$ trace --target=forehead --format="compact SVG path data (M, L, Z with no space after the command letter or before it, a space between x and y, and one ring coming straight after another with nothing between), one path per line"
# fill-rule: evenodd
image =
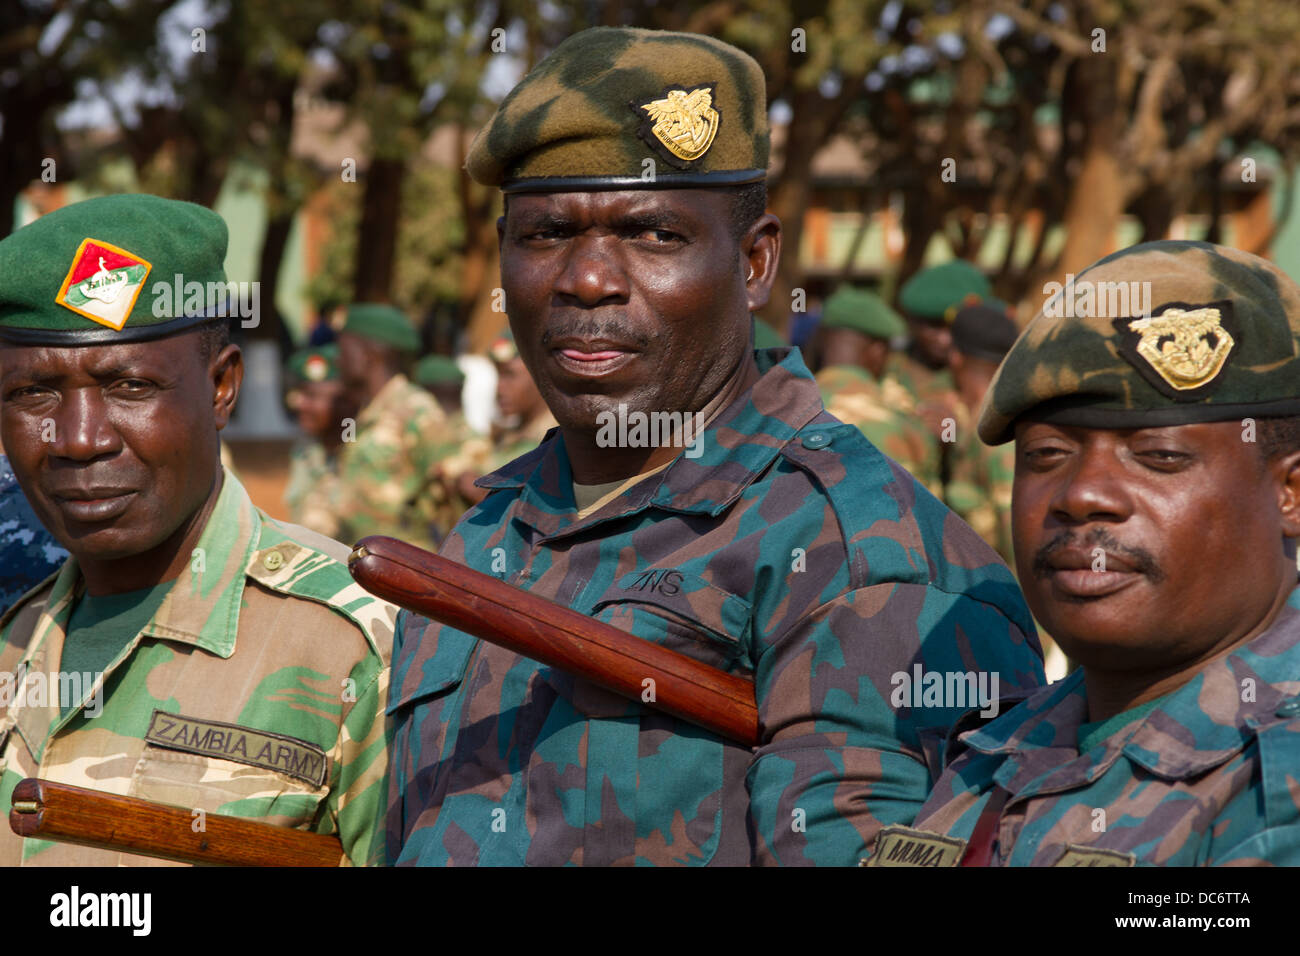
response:
M717 191L701 189L644 189L628 190L580 192L525 193L507 195L506 211L509 217L563 214L569 216L595 219L616 216L672 215L692 219L706 219L724 201Z
M199 354L198 336L189 334L152 341L76 347L0 345L0 376L35 375L46 377L59 377L77 375L99 376L115 373L125 369L164 368L174 371L182 371L198 364L184 362L184 356Z
M1100 428L1079 426L1030 418L1021 418L1014 425L1015 440L1020 441L1040 436L1054 435L1081 444L1117 444L1140 438L1165 437L1196 446L1229 448L1246 445L1248 441L1243 437L1251 433L1238 421L1207 422L1173 425L1118 428Z

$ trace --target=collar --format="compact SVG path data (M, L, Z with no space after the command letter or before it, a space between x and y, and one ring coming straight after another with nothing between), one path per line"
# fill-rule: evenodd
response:
M749 485L762 475L798 432L824 410L819 389L797 348L787 347L754 351L760 376L753 386L715 416L699 438L699 454L692 459L681 453L666 469L637 484L584 520L575 522L571 468L559 429L551 429L540 447L475 482L483 488L520 490L515 516L548 535L576 533L602 521L624 517L651 506L676 513L717 516L731 506Z
M1019 706L981 728L961 735L962 744L986 754L1003 754L1011 757L995 772L996 781L1014 792L1046 772L1048 776L1033 785L1035 792L1064 789L1101 777L1121 756L1166 780L1188 779L1224 763L1242 750L1263 727L1295 719L1286 704L1300 691L1300 590L1297 586L1268 630L1202 669L1189 682L1166 696L1158 707L1123 728L1089 756L1077 753L1077 734L1088 713L1082 669L1032 695ZM1254 694L1242 693L1249 686Z
M357 431L384 417L387 413L400 403L400 399L412 386L404 374L399 372L391 377L357 415Z

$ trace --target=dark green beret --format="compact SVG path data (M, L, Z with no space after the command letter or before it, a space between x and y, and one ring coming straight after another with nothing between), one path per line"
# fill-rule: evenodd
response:
M287 364L287 370L291 379L297 383L330 381L339 379L338 362L338 346L334 342L323 346L300 349L291 356Z
M420 341L416 330L403 312L390 305L374 303L357 303L349 307L341 332L349 333L408 352L414 352L420 350Z
M1300 414L1300 288L1273 263L1241 251L1201 242L1159 241L1129 247L1099 261L1065 283L1049 283L1047 301L1008 354L990 386L979 424L979 436L990 445L1012 440L1014 422L1023 416L1059 424L1096 428L1139 428Z
M820 325L824 328L844 328L853 330L867 336L888 339L904 335L906 327L900 316L880 297L873 292L848 285L842 285L825 301Z
M454 359L440 355L428 355L421 359L414 368L414 378L417 383L423 386L458 385L464 382L464 374Z
M788 347L789 343L785 341L781 335L766 322L754 316L753 321L753 340L755 349L782 348Z
M157 339L190 329L212 317L230 314L224 262L227 246L227 227L219 215L199 205L142 194L123 194L90 199L54 210L0 241L0 339L17 344L97 345Z
M958 312L952 326L952 346L959 352L972 358L1000 363L1019 335L1019 329L1007 314L1005 305L997 300L990 299L976 304L963 307Z
M991 293L991 287L986 277L973 265L962 260L953 260L944 264L927 268L913 275L902 287L899 298L900 307L914 317L925 320L952 322L959 307L987 298Z
M565 40L512 90L470 147L466 167L473 180L511 192L590 191L606 189L712 187L764 181L769 151L764 75L756 61L738 49L708 36L628 28L599 27L583 31Z

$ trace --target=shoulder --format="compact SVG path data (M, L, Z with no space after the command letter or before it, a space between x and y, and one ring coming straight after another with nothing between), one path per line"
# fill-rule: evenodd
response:
M258 548L249 564L248 573L260 584L283 595L325 606L348 620L361 631L372 651L387 661L390 652L398 608L370 594L354 581L347 568L348 546L304 527L270 518L263 513L263 529Z

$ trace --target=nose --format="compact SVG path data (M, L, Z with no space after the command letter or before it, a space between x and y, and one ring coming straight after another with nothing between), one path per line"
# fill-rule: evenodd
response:
M47 425L53 424L53 435L42 439L50 442L50 451L54 456L75 461L88 461L120 449L120 436L110 420L106 404L99 388L82 388L66 392L54 416L42 423L43 430Z
M575 300L577 304L589 308L605 304L621 304L627 301L629 293L626 272L617 251L617 238L612 236L594 236L582 235L573 239L554 289L560 295Z
M1080 448L1063 473L1052 499L1051 510L1054 516L1064 524L1075 525L1098 521L1123 521L1133 513L1133 497L1125 483L1125 470L1117 454L1117 449L1109 444L1086 442Z

